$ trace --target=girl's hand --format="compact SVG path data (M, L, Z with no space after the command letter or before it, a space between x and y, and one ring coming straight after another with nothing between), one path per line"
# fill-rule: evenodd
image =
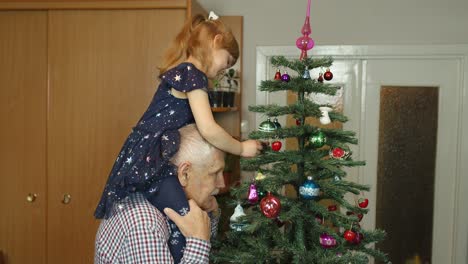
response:
M242 148L240 156L245 157L254 157L259 154L263 147L260 141L256 140L249 140L241 142L241 146Z

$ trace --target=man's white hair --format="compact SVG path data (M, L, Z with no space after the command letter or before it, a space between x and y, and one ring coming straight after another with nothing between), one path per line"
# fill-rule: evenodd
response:
M183 162L188 161L193 165L199 167L209 165L213 158L215 151L221 151L213 146L204 139L199 132L195 124L191 124L183 127L179 129L180 137L180 142L178 151L171 160L174 165L179 166Z

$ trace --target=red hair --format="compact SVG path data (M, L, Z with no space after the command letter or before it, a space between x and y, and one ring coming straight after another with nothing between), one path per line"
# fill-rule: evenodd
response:
M192 56L199 61L200 61L204 68L199 70L205 71L211 66L212 60L211 51L212 47L211 44L216 35L221 35L220 41L216 43L216 48L226 49L234 59L233 65L236 62L239 56L239 46L232 32L220 19L214 20L207 20L203 15L194 15L191 20L187 21L174 40L172 46L165 52L163 64L159 68L160 72L160 76L169 69L175 66L185 60L190 56Z

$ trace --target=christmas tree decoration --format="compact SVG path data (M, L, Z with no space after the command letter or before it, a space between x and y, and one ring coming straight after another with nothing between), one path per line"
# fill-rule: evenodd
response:
M303 73L302 78L307 80L310 79L311 79L310 74L308 67L306 67L304 71L304 75Z
M312 38L308 37L311 33L310 18L310 0L308 0L308 4L306 13L306 17L304 23L302 27L301 32L303 35L296 40L296 45L301 51L300 60L307 58L307 51L313 48L314 44L315 44Z
M332 108L328 107L319 107L320 112L321 110L322 115L319 120L321 124L326 125L332 122L329 116L329 112L333 110Z
M314 182L312 177L310 176L308 176L306 181L301 185L299 189L299 193L302 198L306 200L311 200L316 199L319 197L320 193L320 189L318 185Z
M281 203L279 199L271 194L272 193L268 192L266 197L263 198L260 203L261 212L268 218L274 219L275 218L279 215L281 208Z
M348 157L349 153L341 148L337 147L333 148L332 147L329 151L329 155L331 158L338 159L346 159Z
M251 183L249 188L248 199L251 204L254 204L258 202L259 198L259 196L257 190L257 185L256 187L255 183Z
M331 73L330 69L327 68L325 74L324 72L323 78L328 81L332 80L333 76L332 71Z
M288 82L290 81L290 77L288 73L286 72L281 76L281 80L284 82Z
M267 118L267 120L259 124L258 130L264 132L274 132L276 129L276 125L269 119L271 118Z
M361 198L358 200L358 204L360 208L367 208L369 200L366 198Z
M353 244L357 245L361 243L361 242L364 238L363 234L360 232L356 232L356 236L355 237L352 241L352 245Z
M295 121L297 126L300 126L301 124L301 120L300 119L296 119Z
M318 224L322 225L320 224L323 224L324 221L322 216L318 214L316 214L315 216L315 220Z
M275 118L273 122L276 128L276 129L280 129L282 127L278 120L278 118Z
M323 72L322 74L320 71L319 76L317 80L318 82L323 83L324 79L323 76Z
M282 146L282 145L281 141L274 141L272 144L272 150L276 152L280 151L280 150Z
M259 172L258 172L255 178L256 181L260 181L266 178L266 177L263 173Z
M339 175L335 175L334 177L334 181L336 181L337 182L342 180L340 176Z
M327 140L325 135L321 130L318 131L310 136L309 139L310 144L315 148L319 148L325 145Z
M274 79L275 80L276 80L280 81L281 79L281 74L279 69L278 68L275 74Z
M351 230L350 228L349 230L347 230L345 231L343 236L347 241L351 242L355 239L356 235L356 233Z
M335 247L337 244L337 243L336 239L332 236L326 233L324 233L320 235L320 237L319 241L323 248L327 249Z
M336 211L337 209L337 208L336 204L331 204L333 205L330 205L327 207L328 211Z
M240 220L240 217L245 216L245 214L241 205L238 203L235 209L233 214L230 218L230 222L229 226L232 230L237 231L243 231L247 225L246 222Z

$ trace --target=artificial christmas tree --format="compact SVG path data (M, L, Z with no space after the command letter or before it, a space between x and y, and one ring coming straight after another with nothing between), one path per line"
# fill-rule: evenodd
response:
M262 154L254 158L241 160L243 169L257 172L257 177L251 182L246 182L231 191L233 197L232 206L245 210L241 215L230 219L243 224L230 223L235 227L214 244L212 261L218 263L369 263L369 255L387 263L385 254L369 246L383 239L386 234L382 230L364 230L359 223L362 218L368 211L367 206L368 200L361 195L368 187L346 180L345 167L362 166L364 162L354 160L348 144L358 144L354 132L309 125L305 119L316 118L324 125L333 122L346 122L348 118L334 110L332 105L321 105L310 98L310 93L334 95L339 88L319 79L311 78L309 70L316 68L327 68L325 80L331 80L332 58L308 58L307 53L313 46L314 41L310 38L309 11L302 29L303 36L295 42L301 50L300 59L289 60L284 57L273 57L270 62L278 70L271 80L263 81L258 89L266 92L289 91L295 93L298 99L295 103L286 106L272 105L262 105L249 107L250 111L262 113L269 118L260 124L259 129L250 134L250 138L270 142L278 142L286 138L296 138L298 143L298 148L293 150L283 150L279 144L267 144ZM296 125L291 127L274 125L270 118L277 117L290 114L296 121ZM350 203L345 197L349 192L356 196L355 203ZM285 186L292 186L293 194L285 192ZM324 199L331 200L333 204L323 204ZM284 74L280 75L280 69L285 69Z

